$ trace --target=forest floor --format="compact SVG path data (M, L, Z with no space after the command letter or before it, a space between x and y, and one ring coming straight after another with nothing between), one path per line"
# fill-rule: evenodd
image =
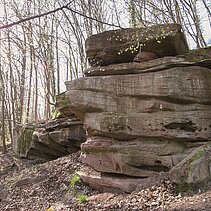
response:
M177 193L175 188L168 179L163 179L153 184L148 184L148 187L144 189L135 191L131 194L101 193L92 189L82 182L77 180L77 177L74 177L75 171L79 169L82 164L79 159L79 153L74 154L41 164L37 161L32 161L15 158L11 151L6 154L1 153L1 148L0 150L0 210L5 211L78 211L82 210L87 211L91 210L102 211L110 211L115 210L124 211L141 210L145 211L150 210L161 210L159 211L168 210L187 211L196 210L200 211L202 210L211 211L211 190L205 191L201 191L196 194L189 195L185 194Z

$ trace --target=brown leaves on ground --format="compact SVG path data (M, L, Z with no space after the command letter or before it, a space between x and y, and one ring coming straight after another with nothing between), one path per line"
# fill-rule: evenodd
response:
M150 183L147 188L128 194L100 193L90 188L81 182L72 187L70 182L76 170L80 169L81 163L79 160L79 153L74 154L41 164L37 164L37 162L17 159L10 152L7 154L0 154L0 210L5 211L71 211L80 210L84 211L88 210L105 211L119 210L124 211L137 210L161 210L177 210L179 211L184 210L188 211L195 210L211 210L211 191L209 191L191 196L182 196L174 193L174 189L170 182L167 180L158 181L150 187ZM84 203L79 203L78 198L79 193L88 197L88 201Z

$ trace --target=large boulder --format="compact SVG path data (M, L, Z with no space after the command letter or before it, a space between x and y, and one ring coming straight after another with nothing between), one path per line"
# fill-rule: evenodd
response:
M69 99L69 104L72 110L83 121L85 113L107 112L130 113L144 113L141 115L149 115L153 113L157 113L160 115L168 115L168 112L178 112L187 111L187 115L193 115L189 112L195 112L203 110L209 110L209 106L211 97L211 73L210 69L197 66L192 66L188 67L179 67L140 74L120 75L116 75L82 78L66 83L67 89L67 95ZM166 111L166 113L162 112L157 111ZM156 119L156 116L152 117ZM158 117L162 119L162 116Z
M113 30L94 35L90 37L86 40L86 51L89 62L92 66L103 66L111 64L123 63L132 62L141 49L142 51L154 53L158 57L169 56L173 56L178 54L182 54L188 51L188 46L184 35L181 31L181 26L177 24L170 24L166 25L158 25L148 28L125 29L123 30Z
M211 178L211 142L207 142L209 143L200 146L195 149L186 157L182 160L170 170L169 174L172 181L178 184L198 184L203 183L205 184L209 182Z
M121 64L114 64L102 67L91 67L86 72L87 77L74 80L66 83L69 105L72 111L83 121L88 137L87 141L81 145L81 160L98 175L80 172L82 179L93 187L112 188L126 192L130 192L136 188L139 179L153 178L164 172L169 175L174 183L199 183L208 181L211 177L209 152L211 136L211 65L210 48L191 51L183 55L173 56L169 53L160 58L138 62L132 62ZM96 38L96 46L104 45L104 43L99 44ZM143 56L155 56L147 53ZM126 186L120 185L122 181ZM162 45L163 53L165 49ZM113 54L109 50L109 55ZM152 52L158 54L160 52ZM126 178L131 180L121 179Z
M17 151L15 151L16 155L22 158L34 159L38 158L47 159L53 159L73 153L79 151L81 143L86 142L86 134L83 128L82 122L76 118L72 119L60 118L60 119L37 123L28 123L22 127L19 139L17 141Z
M67 94L70 100L69 104L73 112L84 121L84 125L90 138L81 146L82 152L81 158L83 162L91 166L97 171L121 174L139 177L149 177L158 174L162 171L168 171L180 162L196 147L203 143L206 143L211 137L211 127L210 123L211 119L210 103L211 95L211 70L203 67L193 66L188 67L177 67L169 69L146 73L131 75L122 75L91 77L78 79L67 83Z
M53 159L73 153L79 151L81 143L86 142L86 133L83 128L83 124L75 115L71 110L65 92L64 92L56 96L55 108L51 120L45 120L38 122L33 122L25 124L20 128L20 133L19 138L13 141L13 150L18 157L32 159L42 159L46 160Z

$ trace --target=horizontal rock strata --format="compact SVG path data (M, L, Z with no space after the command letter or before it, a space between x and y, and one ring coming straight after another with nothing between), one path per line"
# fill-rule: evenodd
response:
M118 175L99 172L88 166L82 166L81 169L77 173L84 182L88 183L91 187L101 191L102 192L111 192L126 193L130 193L135 190L140 190L149 186L153 184L156 184L157 179L162 179L162 175L158 176L155 177L153 181L151 179L147 178L138 178L130 177L122 175Z
M199 103L200 111L204 105L210 105L211 93L211 73L210 69L195 66L191 67L177 67L161 71L131 75L103 76L83 78L75 80L76 81L66 83L68 92L67 93L70 100L70 106L79 117L83 118L86 112L114 111L129 112L150 112L150 105L155 109L151 108L151 112L165 110L176 111L189 106L190 110L197 110L198 105ZM204 106L204 110L208 109Z
M120 181L116 182L116 177L131 179L143 179L156 177L163 172L168 173L173 182L180 183L198 183L205 182L211 178L210 161L205 150L211 139L211 65L210 48L191 51L184 55L172 56L177 54L184 53L186 49L183 38L179 35L183 47L179 46L180 51L170 45L169 48L175 52L171 54L165 47L161 46L162 54L158 46L150 49L145 49L148 53L141 54L141 62L131 62L134 57L130 55L127 60L124 56L120 55L122 61L113 54L114 50L119 48L121 43L109 40L110 44L106 41L112 32L106 32L87 39L87 55L94 58L90 65L95 66L94 62L98 61L101 66L88 68L85 73L88 77L78 79L66 83L70 109L83 121L89 139L81 145L81 160L98 175L95 180L89 173L81 173L83 180L94 187L121 189L125 192L130 192L137 187L132 181L131 186L125 185L126 189L117 185ZM177 25L171 25L177 28L173 33L178 39L176 34L180 33ZM122 31L121 38L131 31ZM120 180L126 185L128 180ZM146 40L144 32L141 37ZM179 44L172 36L173 42ZM116 35L119 36L120 31L117 30ZM96 45L94 49L94 37Z
M123 63L132 62L134 58L139 52L141 47L141 51L151 52L155 53L158 57L169 56L173 56L178 54L182 54L188 51L187 43L181 30L181 26L177 24L170 24L168 25L159 25L148 28L127 29L121 30L113 30L93 35L86 40L86 50L87 56L91 66L105 66L111 64Z
M114 75L135 74L137 74L147 72L153 72L161 70L169 69L175 67L181 67L194 66L205 67L211 69L211 47L208 47L210 48L193 50L183 55L179 55L175 57L169 56L167 56L152 60L144 62L139 63L135 62L124 63L112 65L87 68L84 73L87 76L95 76Z
M15 153L21 158L36 159L36 158L40 159L54 159L75 152L81 149L80 148L81 143L85 142L86 138L86 134L83 129L82 122L78 119L74 118L70 119L61 118L57 120L53 120L37 124L30 123L22 127L22 130L19 138L17 141L17 149Z
M176 139L180 140L187 139L194 141L195 140L207 140L211 139L211 132L210 134L211 126L210 122L211 116L211 111L203 111L171 112L167 112L163 112L155 113L114 113L87 113L85 117L84 123L89 135L102 135L119 139L134 139L138 137L160 137L172 139Z
M189 67L178 67L147 73L142 73L134 75L97 76L80 79L67 83L68 95L70 102L71 109L84 121L84 125L90 138L81 146L82 152L81 157L82 161L100 172L114 173L138 177L153 177L163 171L166 172L172 169L194 150L194 148L204 144L211 139L211 75L211 70L207 68L196 66Z
M102 137L92 137L85 142L82 146L82 152L81 157L82 161L92 167L96 170L102 172L114 173L121 174L138 177L151 177L159 174L160 170L166 172L183 159L191 149L188 149L188 145L172 141L159 139L139 139L141 138L130 141L113 139Z

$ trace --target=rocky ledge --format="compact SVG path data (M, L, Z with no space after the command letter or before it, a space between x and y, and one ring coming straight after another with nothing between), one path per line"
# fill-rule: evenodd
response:
M206 184L211 178L211 166L210 162L211 144L211 48L197 50L187 52L187 45L179 25L174 25L157 26L153 30L135 29L136 37L139 42L145 41L143 47L136 52L132 50L126 53L121 52L123 46L127 45L128 49L134 45L134 41L131 37L132 30L115 30L92 36L87 41L87 53L92 67L85 72L87 77L67 82L66 85L70 108L83 122L89 138L81 147L81 160L90 167L79 172L83 180L96 188L106 188L128 192L135 190L143 179L155 178L164 173L170 177L172 181L178 184ZM156 39L154 32L159 30L158 37L163 30L162 39ZM129 41L125 42L124 37L130 37ZM114 41L115 37L122 40Z
M36 123L27 123L21 127L20 135L18 139L14 141L13 146L13 150L18 157L30 159L42 159L46 160L53 159L70 154L76 152L80 150L80 145L86 141L86 133L83 127L82 121L77 118L71 111L68 105L65 93L61 93L56 97L55 110L52 116L52 119L50 120L41 121Z
M185 37L181 30L181 26L177 24L170 24L168 25L157 25L147 28L128 29L120 30L122 29L108 31L89 37L86 41L86 50L87 56L91 66L106 66L110 64L126 63L134 61L146 61L154 58L166 56L173 56L184 53L188 51L188 46L186 42Z
M76 152L80 150L80 146L86 139L86 135L83 129L83 125L81 121L77 118L73 119L60 118L60 119L41 122L35 124L31 123L27 124L22 127L21 133L17 144L18 144L16 153L19 157L23 158L34 159L38 158L39 159L53 159L70 154Z

